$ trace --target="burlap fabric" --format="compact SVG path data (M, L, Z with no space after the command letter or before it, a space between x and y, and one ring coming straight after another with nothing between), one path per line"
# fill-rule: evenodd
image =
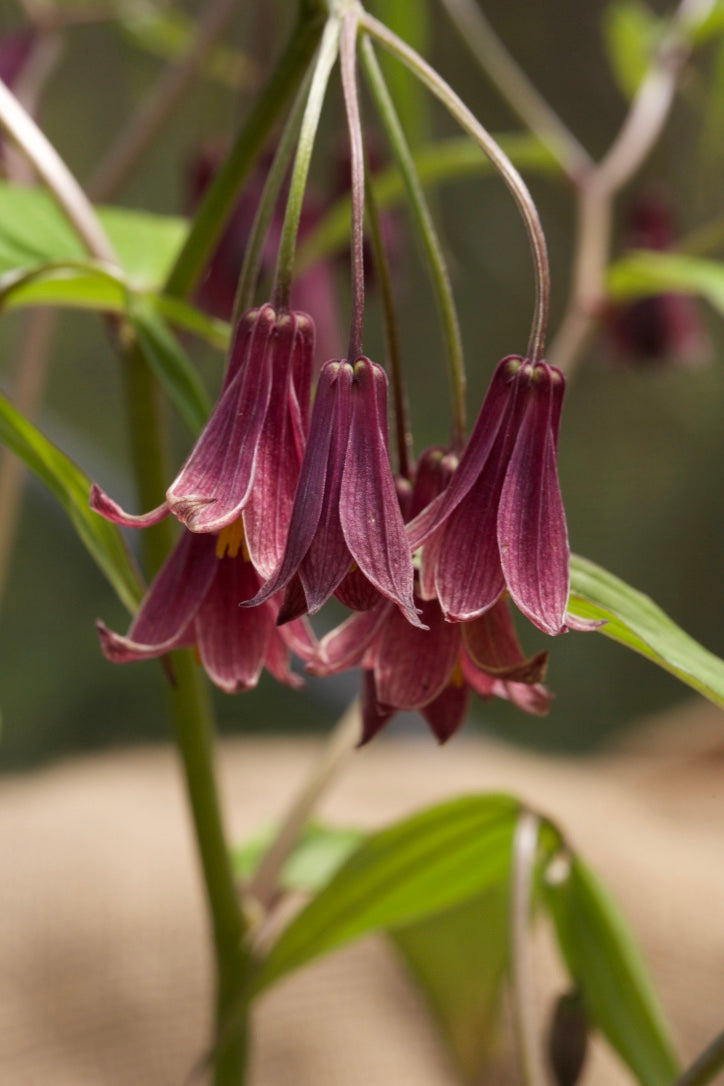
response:
M172 750L148 749L84 759L2 782L0 793L0 869L2 873L2 922L0 932L0 1084L25 1086L181 1086L207 1038L208 971L203 902L177 767ZM720 725L700 702L676 720L640 732L635 747L589 761L551 761L463 734L440 750L421 731L418 740L381 739L356 755L323 804L323 815L340 823L375 826L434 801L471 791L509 789L555 818L616 893L645 951L684 1057L689 1058L721 1028L724 1017L724 793ZM278 986L258 1005L252 1086L452 1086L456 1080L432 1029L422 1000L382 941L369 939L308 968ZM272 820L314 760L317 740L225 742L219 753L229 823L236 840ZM586 1086L615 1086L631 1080L598 1046L584 1080ZM549 943L541 936L537 975L542 1007L561 974ZM518 1081L503 1044L487 1081L503 1085Z

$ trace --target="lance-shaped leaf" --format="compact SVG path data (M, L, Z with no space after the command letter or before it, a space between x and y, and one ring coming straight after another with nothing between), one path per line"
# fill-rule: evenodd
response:
M70 459L50 442L0 394L0 440L17 455L47 488L53 493L69 516L82 542L123 602L131 612L135 609L142 592L138 574L117 528L99 517L89 508L90 481Z

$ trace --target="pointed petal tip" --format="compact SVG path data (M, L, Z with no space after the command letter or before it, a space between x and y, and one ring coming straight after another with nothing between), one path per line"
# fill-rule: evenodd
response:
M602 619L598 620L594 619L586 619L568 612L564 615L565 624L560 632L567 632L571 630L578 632L590 632L598 629L607 624L607 619Z
M127 513L100 488L97 483L92 483L89 495L89 507L107 520L121 526L140 528L150 527L158 523L168 515L169 508L166 502L145 514L135 515Z

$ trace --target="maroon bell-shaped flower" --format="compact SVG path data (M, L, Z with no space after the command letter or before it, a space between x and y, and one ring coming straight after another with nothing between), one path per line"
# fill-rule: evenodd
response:
M245 551L242 522L238 520L218 536L185 531L151 586L125 637L111 631L101 622L97 623L104 655L113 662L121 663L158 657L178 648L196 646L201 663L212 681L226 693L236 693L256 686L264 666L280 682L296 687L302 680L289 669L289 649L296 651L306 659L313 650L314 640L304 621L297 621L281 630L275 625L279 601L269 601L251 612L239 608L238 600L254 594L260 586L260 580Z
M222 390L206 426L179 473L166 492L166 503L142 517L123 516L122 523L142 528L156 522L170 511L192 532L217 534L242 517L246 544L253 566L262 577L269 577L282 559L305 442L312 372L314 326L306 314L277 312L270 304L244 313L237 326ZM96 487L90 502L99 513L118 519L118 507Z
M371 739L397 710L419 710L441 743L459 728L466 715L472 690L486 698L496 696L510 700L526 711L541 714L548 711L550 696L542 683L548 661L545 651L527 659L521 650L506 602L502 599L482 615L467 623L447 623L436 599L424 599L418 590L415 595L425 627L413 627L391 602L381 599L374 608L353 616L322 639L307 662L307 669L317 675L331 675L357 665L364 668L362 693L363 743ZM410 517L444 491L455 468L455 458L436 447L424 451L418 462L414 485L403 504L404 514Z
M495 696L510 700L525 711L541 715L548 711L551 696L542 684L548 659L545 651L526 659L519 645L505 600L497 603L492 609L468 624L447 623L437 602L416 597L426 629L413 627L391 603L382 599L373 609L355 615L324 637L307 663L307 670L317 675L331 675L355 666L364 667L362 708L363 724L362 743L371 739L398 710L419 710L440 742L444 742L461 726L466 716L472 690L486 699Z
M541 630L553 635L579 623L565 614L569 591L569 551L566 523L555 461L565 377L558 370L544 362L533 363L511 355L498 365L468 444L449 485L407 527L413 550L424 544L422 594L437 597L447 620L469 622L493 608L507 590L520 610Z
M354 363L335 359L324 364L319 378L309 434L292 512L286 549L278 569L249 606L260 603L283 588L287 590L278 621L283 622L304 613L315 614L344 581L345 602L358 598L364 608L370 607L378 593L397 605L412 624L421 625L413 600L413 564L389 460L387 433L387 379L383 369L363 356Z

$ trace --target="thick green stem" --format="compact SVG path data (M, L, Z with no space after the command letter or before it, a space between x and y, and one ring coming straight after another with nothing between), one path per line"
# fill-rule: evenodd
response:
M466 382L461 333L450 280L443 254L412 156L373 49L368 39L364 36L361 42L361 55L370 89L380 114L394 156L406 189L414 222L426 257L431 280L440 312L447 353L453 408L452 446L460 449L465 438L466 422L465 388Z
M214 1086L239 1086L244 1080L247 1042L243 1016L240 1020L245 981L251 961L244 941L245 927L237 895L229 853L225 837L213 761L213 715L205 679L189 651L172 655L173 682L167 685L167 702L182 765L202 871L213 940L216 980L215 1035L220 1034L233 1007L239 1027L217 1050L214 1059ZM163 419L157 385L150 370L134 342L122 343L128 419L139 505L142 509L159 504L169 475L166 465ZM145 564L155 573L173 545L174 527L171 517L143 533Z
M323 5L315 0L303 0L296 27L286 48L266 86L257 99L227 158L207 190L185 243L167 280L166 291L172 295L184 297L192 293L212 252L240 190L288 102L300 85L321 36L324 12Z

